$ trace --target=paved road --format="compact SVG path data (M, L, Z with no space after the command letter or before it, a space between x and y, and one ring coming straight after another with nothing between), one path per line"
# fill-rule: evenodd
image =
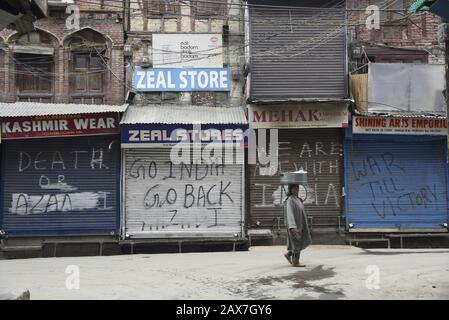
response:
M307 264L306 268L292 268L282 255L284 247L269 247L255 247L247 252L192 253L178 254L146 254L104 257L47 258L0 261L0 297L10 297L29 290L31 299L417 299L449 299L449 249L404 250L393 249L366 250L345 246L311 246L303 252L302 262ZM79 270L79 290L76 277Z

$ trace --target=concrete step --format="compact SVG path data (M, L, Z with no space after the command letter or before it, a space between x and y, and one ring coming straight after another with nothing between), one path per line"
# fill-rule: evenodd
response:
M42 250L42 247L40 246L5 246L0 248L0 251L6 252L25 251L37 251Z

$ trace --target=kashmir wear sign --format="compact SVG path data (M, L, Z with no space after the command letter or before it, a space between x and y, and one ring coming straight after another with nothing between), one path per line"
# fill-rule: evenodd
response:
M353 134L386 134L409 135L448 135L447 123L447 119L429 118L396 118L374 117L365 117L355 116L353 119Z
M28 116L30 117L7 117L2 119L1 127L2 139L40 138L45 137L62 137L86 135L101 135L118 134L120 117L118 113L98 113L94 114L58 115Z

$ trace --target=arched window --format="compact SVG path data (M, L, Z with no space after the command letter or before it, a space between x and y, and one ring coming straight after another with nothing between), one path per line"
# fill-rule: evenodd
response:
M57 46L57 40L50 35L42 31L36 31L25 34L17 35L12 41L13 58L14 66L17 101L44 102L53 102L54 98L55 46Z
M108 62L107 51L108 46L103 36L97 32L87 29L78 32L71 36L69 41L70 59L70 77L69 81L70 93L70 100L72 103L93 104L103 104L105 91L104 89L105 77Z

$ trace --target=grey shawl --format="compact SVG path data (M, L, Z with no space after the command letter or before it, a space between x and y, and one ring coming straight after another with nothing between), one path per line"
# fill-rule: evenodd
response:
M284 202L284 219L288 232L287 231L288 236L289 246L291 246L291 250L296 252L300 251L304 249L311 244L311 236L310 231L308 225L307 218L302 201L296 196L292 195ZM290 229L297 228L300 234L299 239L292 238Z

